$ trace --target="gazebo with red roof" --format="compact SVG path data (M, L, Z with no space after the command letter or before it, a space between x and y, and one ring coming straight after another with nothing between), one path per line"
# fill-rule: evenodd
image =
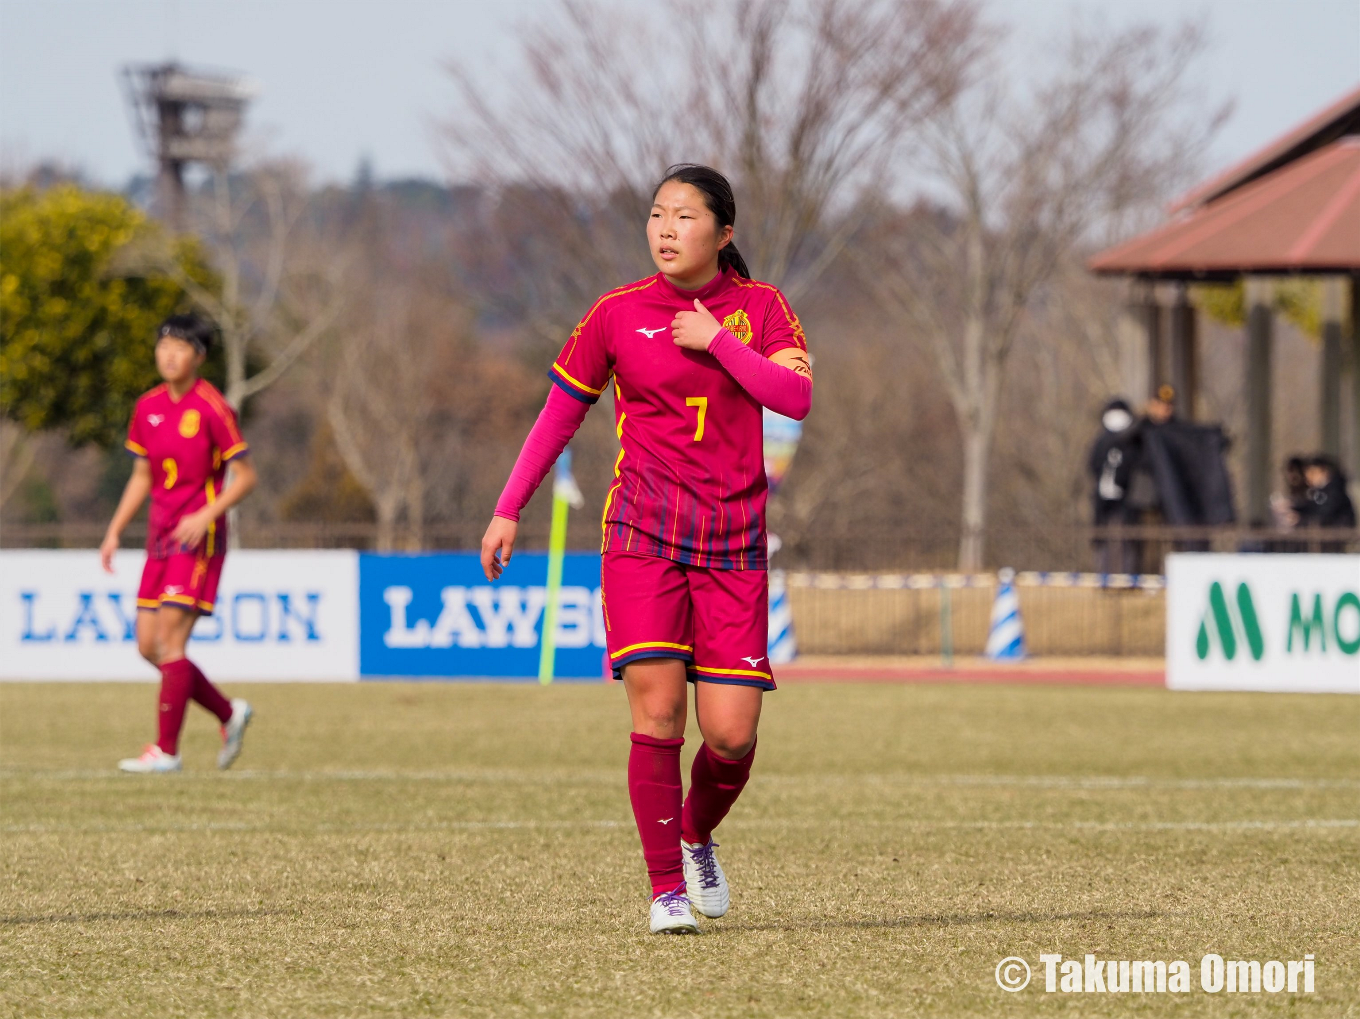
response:
M1303 274L1326 277L1320 403L1322 450L1340 457L1342 377L1348 373L1353 394L1351 420L1352 474L1360 467L1360 294L1360 91L1359 87L1294 130L1200 186L1172 205L1168 223L1099 254L1088 265L1097 274L1123 275L1145 283L1133 312L1143 325L1145 342L1144 379L1149 395L1165 381L1174 385L1187 416L1193 416L1197 373L1195 313L1187 300L1184 283L1201 281L1247 280L1247 519L1256 526L1267 522L1274 461L1271 446L1272 277ZM1159 313L1152 285L1161 280L1179 283L1171 313L1170 356L1163 356ZM1350 330L1343 330L1343 293L1349 281Z

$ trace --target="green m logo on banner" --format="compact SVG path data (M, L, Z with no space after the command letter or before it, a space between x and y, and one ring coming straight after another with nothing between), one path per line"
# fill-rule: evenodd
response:
M1253 660L1260 661L1265 651L1264 641L1250 588L1245 582L1239 584L1236 591L1235 605L1230 605L1219 582L1215 581L1210 585L1207 609L1199 627L1196 643L1196 654L1201 661L1207 658L1211 649L1211 631L1216 634L1224 657L1229 661L1234 660L1237 654L1240 636L1244 638Z

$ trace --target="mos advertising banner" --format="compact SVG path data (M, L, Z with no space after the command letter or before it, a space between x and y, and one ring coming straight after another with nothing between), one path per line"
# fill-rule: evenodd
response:
M361 630L360 673L366 677L537 677L546 593L547 555L540 553L517 554L494 586L485 579L476 552L399 555L361 554L359 561ZM601 562L599 554L569 553L565 556L556 625L556 677L602 679L605 639L600 590Z
M1167 558L1167 683L1173 689L1360 693L1360 556L1299 554L1259 555L1176 554Z
M358 556L352 551L241 551L228 554L218 592L215 615L199 620L190 641L190 653L212 677L227 680L353 680L358 678ZM0 679L115 680L154 680L157 672L136 652L136 593L145 557L141 552L123 551L116 556L114 575L104 573L96 550L17 550L0 552Z

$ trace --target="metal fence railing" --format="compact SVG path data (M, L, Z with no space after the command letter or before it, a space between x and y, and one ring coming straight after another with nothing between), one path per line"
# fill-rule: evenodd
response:
M1039 527L997 527L987 533L987 568L1009 567L1024 571L1082 571L1157 574L1164 572L1166 554L1177 551L1248 552L1360 552L1360 530L1314 529L1288 531L1241 527L1178 527L1156 526L1094 527L1077 523ZM820 535L786 542L772 564L790 571L941 572L956 567L957 535L945 529L896 529ZM369 551L378 547L378 529L373 523L265 523L245 521L238 526L241 548L353 548ZM98 521L0 525L0 548L95 548L103 537L105 525ZM398 551L475 549L479 546L484 521L426 524L417 545L400 536ZM527 525L520 533L520 548L531 550L546 548L547 534ZM124 534L123 547L139 548L145 537L145 522L134 522ZM576 546L587 550L592 537L586 531Z
M786 578L800 652L808 654L978 655L985 649L998 580L995 574L885 574L789 572ZM1165 598L1163 577L1116 575L1022 572L1014 578L1027 647L1030 654L1073 656L1160 656L1165 646Z

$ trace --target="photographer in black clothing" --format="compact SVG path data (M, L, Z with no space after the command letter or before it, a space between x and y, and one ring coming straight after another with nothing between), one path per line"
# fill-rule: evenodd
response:
M1316 456L1307 461L1304 466L1304 476L1308 487L1298 509L1298 527L1303 528L1313 527L1328 528L1354 528L1356 524L1355 510L1347 492L1346 479L1339 467L1330 457Z
M1141 510L1128 499L1129 488L1139 453L1139 438L1137 424L1128 403L1120 398L1109 402L1102 412L1101 421L1102 429L1091 449L1088 458L1088 469L1095 483L1093 498L1093 521L1097 527L1140 523ZM1133 541L1112 542L1097 538L1093 543L1097 554L1099 572L1137 572L1138 548Z

